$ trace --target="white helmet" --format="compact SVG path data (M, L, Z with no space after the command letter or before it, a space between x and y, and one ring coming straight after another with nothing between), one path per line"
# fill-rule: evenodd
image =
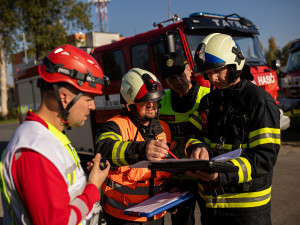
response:
M155 75L148 71L137 68L133 68L127 72L123 77L120 91L123 98L125 102L121 99L121 103L124 104L130 105L141 102L158 101L162 99L165 93L160 82Z
M234 65L236 71L240 71L243 69L245 62L245 58L240 48L230 35L223 34L219 33L212 33L206 37L199 45L195 53L194 58L199 72L204 72L207 70L222 67L226 65Z

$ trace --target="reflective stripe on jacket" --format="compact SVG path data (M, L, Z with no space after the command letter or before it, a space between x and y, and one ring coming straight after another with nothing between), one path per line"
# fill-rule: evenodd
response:
M102 186L103 193L106 195L104 206L104 210L111 215L120 219L143 222L147 221L147 217L138 217L125 215L124 210L149 198L149 180L151 176L151 171L145 168L129 168L129 166L122 166L114 170L110 170L107 181ZM114 133L108 135L113 135L119 141L114 145L115 154L124 155L124 157L117 157L125 160L125 152L126 148L122 148L128 142L133 141L137 131L137 128L127 116L118 115L109 120L118 124L121 132L121 136ZM170 173L162 172L156 172L156 176L154 180L154 193L157 194L166 191L166 181L171 175ZM163 128L164 132L159 134L156 136L157 140L165 140L169 143L171 139L169 130L166 123L160 120L160 123ZM144 141L144 139L139 132L135 141ZM157 219L163 216L165 212L155 216L154 219Z
M193 107L188 111L182 113L176 112L173 110L171 98L171 90L166 90L164 98L160 101L161 107L159 113L159 117L165 122L169 125L172 134L172 138L176 140L177 142L177 146L175 150L175 155L176 155L181 158L185 158L186 157L184 153L184 138L185 134L184 131L184 127L187 126L188 120L189 122L189 117L196 111L203 96L209 93L210 89L205 87L200 86L197 93L197 96L195 96L195 103Z
M190 117L190 121L194 126L192 132L197 133L196 137L190 139L186 144L185 151L188 156L196 147L205 147L209 148L214 156L216 156L239 148L243 149L242 155L235 159L230 160L229 162L240 168L237 173L219 173L219 182L225 193L214 197L206 193L204 186L199 183L199 192L201 196L206 202L206 208L211 210L214 215L228 215L233 208L235 213L250 213L265 210L270 210L270 205L273 170L280 147L279 110L274 100L269 94L259 87L246 80L241 80L234 91L216 90L205 96L201 102L198 110ZM221 139L226 142L222 144Z

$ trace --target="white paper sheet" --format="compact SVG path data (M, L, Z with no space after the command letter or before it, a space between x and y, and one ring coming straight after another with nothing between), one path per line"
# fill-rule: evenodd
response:
M230 160L233 159L237 158L241 155L242 149L240 148L241 149L237 149L223 154L212 158L211 161L225 162Z
M184 193L176 192L174 193L164 192L148 199L134 206L129 208L126 210L124 211L127 211L139 213L150 213L159 208L162 208L171 203L177 200L182 196L186 195L189 192L182 192Z

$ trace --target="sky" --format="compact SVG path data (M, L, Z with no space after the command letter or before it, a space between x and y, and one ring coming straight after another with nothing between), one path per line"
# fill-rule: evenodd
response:
M181 18L188 17L191 13L198 12L206 12L226 15L235 13L252 21L258 27L260 34L259 39L263 45L264 49L268 49L268 39L272 36L274 37L279 50L291 41L300 37L300 17L299 13L300 5L300 0L112 0L107 5L107 32L114 33L118 33L125 37L132 36L153 29L153 23L167 20L169 17L169 1L170 3L170 10L172 17L175 13ZM93 6L91 19L94 24L94 31L100 31L100 24L94 7ZM8 74L8 83L11 84L13 83L12 79ZM88 0L82 0L80 1L88 2Z
M268 48L268 39L272 36L275 38L278 48L284 47L289 41L300 38L300 17L299 13L300 7L300 0L205 0L118 0L112 0L107 4L108 18L108 32L119 33L126 37L130 36L153 29L153 23L167 20L169 15L168 4L170 1L171 15L178 14L179 18L188 17L191 13L198 12L207 12L226 15L236 13L251 20L259 29L260 34L259 38L265 48ZM95 16L92 20L95 24L94 30L100 30L100 25ZM96 15L95 9L91 12Z

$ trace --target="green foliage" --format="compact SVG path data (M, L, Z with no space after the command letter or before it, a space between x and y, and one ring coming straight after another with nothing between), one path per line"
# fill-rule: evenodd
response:
M66 37L68 33L75 33L76 29L80 29L92 30L92 23L90 22L91 14L91 9L89 4L74 0L58 0L48 1L32 0L30 1L22 1L20 9L20 13L22 17L22 23L21 25L26 35L26 39L29 47L35 54L34 58L38 60L45 56L50 50L60 45L67 43Z
M272 60L274 60L278 59L279 52L278 51L275 39L272 35L268 40L269 44L269 48L265 56L266 58L267 63L268 65L272 65Z
M0 40L5 53L6 60L10 60L10 56L19 46L22 41L23 36L23 32L25 32L27 44L29 48L29 53L35 54L32 58L39 60L44 56L52 49L67 42L66 39L67 34L72 34L76 32L76 30L91 30L93 26L92 22L90 21L91 15L91 5L77 0L55 0L51 1L35 0L0 0Z
M4 48L3 49L5 53L5 59L9 61L10 59L10 55L17 47L17 41L18 37L17 30L19 26L19 22L21 18L18 12L18 1L6 0L1 0L0 3L0 39L1 43L0 44L0 48Z
M0 115L0 121L9 120L17 120L18 118L18 111L17 107L13 107L11 108L10 108L7 115L5 116Z
M269 44L269 48L265 55L268 65L271 65L272 60L280 59L281 66L286 66L287 64L288 59L289 55L289 51L288 50L291 44L291 41L287 44L281 49L278 49L276 43L275 39L272 35L268 40Z

